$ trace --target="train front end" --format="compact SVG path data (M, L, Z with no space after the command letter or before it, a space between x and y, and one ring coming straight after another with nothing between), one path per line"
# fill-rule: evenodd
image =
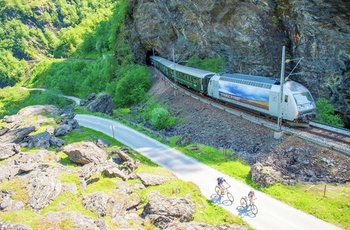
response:
M311 94L308 89L299 83L298 83L294 81L287 81L284 85L288 88L291 95L294 100L295 104L296 111L294 119L294 122L303 123L308 123L316 117L316 105L314 100Z

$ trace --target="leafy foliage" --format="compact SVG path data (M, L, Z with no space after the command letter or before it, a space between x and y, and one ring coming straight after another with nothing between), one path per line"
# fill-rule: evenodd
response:
M317 114L318 116L316 120L317 121L340 127L344 127L344 125L341 120L341 118L339 115L335 114L334 108L326 99L322 98L320 98L316 103L317 110Z
M205 59L201 59L197 56L192 56L188 61L186 64L186 66L188 66L196 68L203 69L214 72L223 72L226 70L227 66L225 61L224 58L219 58Z
M147 98L147 92L151 85L151 80L149 71L146 67L138 65L130 65L120 69L124 70L120 72L122 73L120 80L115 84L115 90L113 93L113 88L109 87L109 91L112 96L113 94L114 101L117 107L126 107L132 105L141 101Z
M22 89L18 87L7 87L0 90L0 116L16 114L21 108L31 105L40 105L51 104L56 106L61 107L65 106L69 104L68 100L62 97L57 96L57 92L47 91L27 91Z
M25 74L29 67L25 61L21 61L15 58L10 51L9 51L3 50L5 51L0 51L0 87L3 87L9 85L13 85L21 79Z
M23 77L27 68L22 60L37 60L48 56L63 57L67 57L72 55L88 34L95 30L101 21L107 20L112 14L112 8L115 3L115 0L82 0L78 1L54 0L33 0L29 2L24 0L2 0L0 3L0 46L1 50L6 50L6 53L1 52L2 59L0 66L0 86L7 85L12 85L17 82ZM107 24L104 29L108 28Z
M169 127L170 119L171 117L169 112L166 109L162 108L156 108L154 109L153 109L151 117L151 121L150 119L152 126L153 126L157 129L162 129L167 127L168 125Z

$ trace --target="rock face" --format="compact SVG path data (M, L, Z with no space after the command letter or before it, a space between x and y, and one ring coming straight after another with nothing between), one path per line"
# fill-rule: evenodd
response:
M252 176L252 180L257 184L260 186L265 187L267 187L276 183L282 182L281 172L275 170L270 166L265 166L258 162L252 166L250 171Z
M335 106L335 110L343 115L344 120L350 124L350 53L350 1L343 0L325 1L298 0L284 1L241 1L237 0L227 1L173 0L165 1L155 1L151 0L139 1L134 0L130 2L132 10L127 21L136 60L146 60L146 55L151 54L153 50L161 56L171 59L174 48L177 62L186 61L188 57L194 54L202 58L225 57L230 71L274 77L279 77L281 62L281 56L282 46L286 46L286 57L292 61L286 63L286 77L296 67L289 78L302 83L309 89L315 98L326 98Z
M85 101L81 101L81 105L84 106L85 106L92 112L99 112L104 113L110 115L114 114L113 113L114 104L112 99L110 95L105 93L101 93L97 95L95 94L90 94L87 100Z

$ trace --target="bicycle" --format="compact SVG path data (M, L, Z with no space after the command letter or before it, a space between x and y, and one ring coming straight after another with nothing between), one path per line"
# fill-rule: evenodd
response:
M234 199L233 195L228 191L228 187L229 188L232 186L226 183L228 185L227 187L223 186L224 188L224 190L222 190L222 188L218 185L215 186L215 191L217 195L221 196L226 195L229 201L233 202L234 200Z
M240 203L242 207L246 208L250 207L250 211L255 215L258 213L258 209L256 205L254 204L253 199L250 203L249 200L247 196L245 196L241 198ZM254 201L256 199L255 197Z

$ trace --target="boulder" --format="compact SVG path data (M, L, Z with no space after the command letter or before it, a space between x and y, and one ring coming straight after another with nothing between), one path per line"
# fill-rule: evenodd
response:
M282 176L280 172L275 170L270 166L264 166L262 163L258 162L252 166L250 171L252 176L252 181L260 186L265 187L266 187L270 186L276 183L279 183L283 181Z
M60 112L58 108L52 105L31 105L33 106L28 106L24 108L21 109L17 114L23 117L26 116L31 116L39 114L44 114L49 113L55 116L58 116Z
M3 160L8 158L20 152L20 147L18 145L11 143L0 143L0 160Z
M88 104L86 105L90 112L97 112L104 113L110 115L112 115L114 106L113 101L110 95L105 93L101 93L97 95L95 99L90 102L86 103Z
M24 139L22 143L26 143L26 147L30 148L34 147L39 148L49 148L50 146L50 139L51 137L49 133L50 132L43 132L35 135L29 136Z
M178 197L172 198L168 198L162 195L158 191L154 191L149 194L149 201L144 208L142 215L149 219L151 223L158 227L163 229L171 222L175 220L180 220L178 221L184 222L192 220L195 209L195 204L187 197L182 198Z
M128 178L128 176L123 172L119 169L118 165L115 164L111 162L106 164L105 163L102 173L107 177L118 177L124 180L125 182Z
M81 167L80 171L79 176L85 180L87 180L93 175L102 171L104 166L100 164L94 163L96 162L92 162L87 164L86 164Z
M84 206L85 207L89 210L95 212L101 217L105 216L106 215L106 211L107 203L109 198L105 193L101 192L95 192L97 193L90 194L84 197L82 202Z
M158 185L162 184L170 180L171 178L165 176L161 176L147 173L138 173L137 175L140 180L142 181L143 185L147 186L151 186Z
M40 211L42 209L57 197L61 191L62 186L60 181L56 179L52 176L48 176L46 173L38 172L33 172L28 175L28 183L26 187L28 191L28 200L30 208L36 211Z
M51 137L49 141L50 145L51 146L55 146L60 147L64 145L65 145L66 142L63 140L57 137Z
M33 126L29 127L23 127L15 129L11 129L7 132L4 135L0 136L0 143L18 143L22 142L25 137L26 137L31 133L35 131L35 127Z
M99 138L95 140L94 143L100 148L104 148L110 146L110 143L108 142L109 141L103 138Z
M63 152L67 154L69 156L70 160L78 164L80 164L84 165L93 162L98 164L100 163L104 163L107 159L107 153L103 150L98 147L92 142L82 141L83 142L79 142L73 143L68 145L63 148Z
M63 136L69 134L73 128L71 127L73 126L66 124L62 124L64 125L61 125L54 130L54 135L57 136Z

